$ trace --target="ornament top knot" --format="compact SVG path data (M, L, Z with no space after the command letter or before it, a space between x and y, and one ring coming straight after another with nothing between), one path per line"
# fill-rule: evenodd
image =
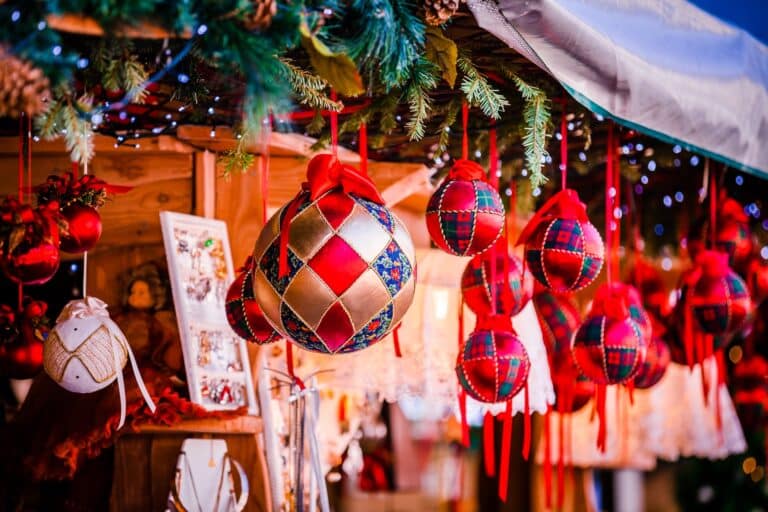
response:
M518 239L517 244L525 244L525 259L528 267L534 276L543 286L557 293L578 291L591 284L598 275L604 262L604 245L599 233L589 221L586 211L586 207L580 200L575 190L566 189L557 193L542 206L528 223Z
M460 159L455 162L447 177L430 198L426 214L427 227L432 240L440 249L458 256L471 256L482 252L490 248L500 236L504 227L505 210L501 198L496 190L485 181L485 170L478 164L468 160Z
M279 333L307 350L335 354L361 350L379 341L397 326L412 302L415 288L415 253L412 241L405 227L386 206L368 175L342 163L332 155L323 154L313 158L308 165L307 179L298 195L268 220L257 241L253 254L253 287L257 301L266 319Z

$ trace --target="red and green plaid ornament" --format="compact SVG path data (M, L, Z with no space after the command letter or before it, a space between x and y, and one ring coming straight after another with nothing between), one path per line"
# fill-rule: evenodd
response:
M505 210L501 199L497 191L485 181L485 172L481 166L469 160L460 159L456 161L448 176L431 197L427 206L426 219L428 231L433 242L441 249L451 254L462 256L473 256L489 249L500 236L504 228Z
M598 275L603 265L605 254L604 245L599 233L586 216L586 208L574 190L566 189L559 192L547 201L525 227L518 240L517 244L525 244L525 261L529 270L542 285L555 292L575 292L588 286Z
M581 315L575 303L570 297L560 294L555 294L543 288L534 295L533 300L540 326L542 330L544 344L553 363L557 363L559 358L565 357L571 361L570 349L571 339L581 323Z
M462 295L467 306L477 315L501 314L515 316L522 310L531 298L533 289L533 281L529 274L523 272L522 262L516 257L508 253L505 247L497 247L496 249L485 252L472 258L465 268L461 281ZM495 294L495 309L492 307Z
M279 335L266 320L256 300L253 288L253 261L250 256L230 286L226 296L225 307L228 322L237 335L246 340L260 345L274 342L280 339Z
M671 360L670 350L666 343L659 337L653 336L648 344L645 357L637 373L634 378L634 388L647 389L659 382L664 375Z
M462 388L472 397L482 402L491 403L503 402L511 399L525 386L530 369L530 362L524 346L512 329L509 317L489 317L480 321L476 330L472 332L459 353L456 366L457 377Z
M343 164L335 156L324 154L314 157L309 163L306 182L297 196L267 221L257 241L254 251L253 285L257 301L265 317L277 332L307 350L331 354L352 352L366 348L382 339L397 326L412 303L415 289L415 251L408 231L387 207L367 174Z
M602 290L599 300L595 300L590 314L574 334L571 347L574 361L584 375L597 384L603 385L624 383L633 378L637 373L644 358L647 347L638 324L630 318L626 298L623 294L610 290Z

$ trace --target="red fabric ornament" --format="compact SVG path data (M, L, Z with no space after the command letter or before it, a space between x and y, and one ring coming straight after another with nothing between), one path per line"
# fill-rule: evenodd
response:
M746 284L728 265L726 254L713 251L704 251L698 255L696 262L698 267L695 273L689 277L696 282L686 299L690 301L689 306L692 310L699 328L705 333L719 335L735 332L743 326L752 308L752 303Z
M460 385L472 397L485 403L495 403L509 400L523 388L527 380L530 369L530 362L523 344L512 330L509 317L489 317L479 321L478 326L469 337L458 355L456 371Z
M752 257L747 266L746 277L747 284L756 303L759 303L768 298L768 261L758 256Z
M638 371L645 356L646 346L640 327L629 315L626 297L612 290L602 292L600 300L596 298L589 316L581 325L574 335L571 348L575 363L584 375L595 383L603 385L624 383L633 378Z
M61 209L61 214L68 226L66 232L61 234L60 245L60 249L65 252L70 253L82 253L93 248L100 238L102 231L102 224L100 215L97 210L93 207L77 203L74 203Z
M45 318L47 306L44 302L27 300L24 310L20 315L14 315L13 310L5 305L0 306L0 329L3 333L0 343L0 373L14 379L29 379L40 373L43 367L43 343L49 332L49 327Z
M634 378L634 388L647 389L659 382L664 375L671 359L670 349L662 338L653 336L649 342L644 360Z
M57 271L60 259L59 250L58 229L56 223L56 213L59 207L55 203L33 209L28 205L22 204L16 200L7 198L0 207L0 247L2 251L0 258L0 266L7 277L15 282L27 285L46 283Z
M495 250L487 251L472 258L463 271L461 284L464 302L476 315L490 315L494 313L492 305L494 292L490 282L494 282L496 306L495 314L509 315L513 316L519 313L531 298L533 290L533 281L529 274L523 272L522 262L516 257L507 253L503 247ZM495 259L495 268L491 267Z
M543 289L534 295L533 300L540 326L542 330L544 343L553 365L560 365L558 359L565 358L571 363L570 346L572 337L581 324L581 315L573 299L565 295L555 294Z
M225 307L228 322L237 335L246 340L260 345L271 343L278 340L280 336L266 320L255 298L253 287L253 259L249 256L243 268L230 286L226 296Z
M572 292L585 288L597 277L603 265L605 254L605 249L599 233L589 221L585 207L574 190L564 189L548 200L527 224L519 238L517 244L525 244L525 261L532 274L545 287L556 292Z
M485 181L485 171L477 163L467 160L461 159L456 161L447 178L430 198L426 214L427 227L432 241L441 249L449 253L460 256L471 256L487 250L494 244L503 231L505 214L503 203L497 191Z
M717 250L727 253L729 263L733 268L744 269L754 249L754 243L749 225L749 218L744 212L742 205L737 201L731 198L721 197L717 205L714 245ZM701 219L691 229L688 239L688 250L691 260L695 261L699 254L706 249L705 239L708 235L709 228L709 220Z
M635 321L640 329L643 339L646 343L650 342L652 334L652 325L651 320L643 305L642 300L638 291L635 287L624 283L616 282L602 285L596 292L592 310L592 314L607 314L604 310L606 304L610 302L616 296L622 297L626 305L630 318Z
M333 354L361 350L381 340L398 325L411 304L415 289L415 250L406 228L385 205L368 175L341 163L335 156L323 154L315 157L309 163L306 182L297 196L266 223L258 239L254 251L253 287L256 299L266 319L282 335L307 350Z

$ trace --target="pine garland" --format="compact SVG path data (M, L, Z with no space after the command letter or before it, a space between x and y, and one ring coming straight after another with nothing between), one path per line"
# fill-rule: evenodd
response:
M72 160L84 164L92 159L94 151L93 137L94 137L93 127L90 121L90 113L93 108L93 98L87 94L77 98L73 98L72 93L65 88L59 87L56 92L56 98L47 111L35 118L34 122L40 136L47 140L51 140L60 136L64 138L66 148L70 155Z
M518 75L513 75L513 81L520 92L525 102L523 113L523 118L525 126L522 142L525 149L526 162L530 175L530 179L532 187L539 187L549 180L542 172L543 163L548 154L546 147L548 135L547 129L551 121L551 115L549 101L545 93L539 88L531 85L522 80Z
M328 87L328 83L320 77L293 64L291 60L287 58L283 58L279 60L284 66L283 76L288 80L293 91L300 103L314 109L319 110L339 111L344 107L341 102L332 100L326 95L325 91Z
M420 140L424 137L425 131L425 126L430 117L432 109L432 103L428 93L437 86L439 78L439 68L431 62L423 58L419 58L414 67L412 77L405 90L405 95L409 105L410 117L406 127L409 134L410 140Z
M501 118L501 114L510 103L498 90L491 85L483 74L475 67L470 58L465 52L459 55L457 63L459 68L464 75L461 84L461 89L466 97L469 104L475 107L479 107L486 116L497 120Z

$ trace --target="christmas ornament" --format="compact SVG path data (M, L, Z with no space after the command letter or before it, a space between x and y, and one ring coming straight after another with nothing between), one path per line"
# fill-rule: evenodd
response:
M489 403L508 401L521 390L527 381L530 365L527 353L521 341L512 330L509 317L495 316L479 320L478 327L469 337L459 353L456 365L456 372L461 386L468 394L477 400Z
M697 322L698 327L704 332L708 334L720 335L734 332L741 328L752 308L752 304L748 288L742 279L728 266L726 254L714 251L702 251L696 258L697 268L691 278L696 283L691 288L686 298Z
M648 343L645 357L637 373L634 378L634 388L646 389L656 384L664 375L671 360L671 356L669 348L662 338L653 336Z
M581 316L576 305L570 297L553 293L543 288L534 295L533 301L544 337L544 341L553 363L559 363L558 359L565 357L571 363L570 346L573 334L579 328L581 321Z
M523 272L522 262L516 257L507 253L506 248L497 248L473 257L467 265L462 275L462 295L467 306L475 313L479 315L501 314L508 315L515 315L519 313L531 298L533 289L533 281L529 274ZM495 297L495 310L491 307Z
M10 339L3 335L0 341L0 373L15 379L26 379L34 377L42 370L43 362L43 342L48 334L48 327L45 315L47 304L26 298L24 308L20 315L14 315L12 309L4 305L0 306L0 330L5 333L14 333Z
M73 393L92 393L106 387L117 380L121 401L121 415L118 429L122 426L125 420L125 387L123 379L123 367L130 361L137 384L149 408L154 412L154 404L145 387L130 346L118 326L111 320L105 302L93 297L87 297L81 300L70 301L63 309L44 346L43 360L46 373L63 388Z
M555 292L573 292L588 286L598 275L602 267L604 259L604 246L599 234L587 218L585 205L581 203L576 192L570 189L566 189L559 192L546 202L525 227L518 240L517 244L525 244L525 260L529 270L542 285Z
M758 256L752 257L747 266L746 281L756 304L768 298L768 261Z
M28 62L23 61L11 54L7 48L0 46L0 117L19 118L23 112L28 116L33 117L45 111L47 107L47 102L51 97L49 81L40 68L35 68Z
M481 166L469 160L459 159L451 169L448 176L432 196L429 201L426 214L427 227L432 241L441 249L457 256L471 256L489 249L501 235L504 225L504 207L497 191L484 181L485 173Z
M615 300L615 297L621 297L626 305L630 318L635 321L640 329L643 339L646 343L650 342L652 335L652 324L649 315L645 310L639 293L637 289L630 285L618 282L605 284L598 288L594 298L593 309L593 313L604 314L598 310L608 301ZM598 311L594 309L596 304Z
M101 218L97 210L105 204L108 193L121 193L129 191L131 187L110 185L94 176L86 174L76 179L73 173L69 172L61 176L52 175L47 178L45 183L34 187L39 205L58 205L66 228L62 230L60 247L62 251L70 253L81 253L92 249L99 240L102 230Z
M243 26L250 31L262 31L267 29L271 24L272 20L277 13L278 3L276 0L250 0L250 8L245 14L243 21Z
M630 318L626 298L612 290L602 292L601 301L595 300L590 314L574 335L572 342L572 351L575 363L584 375L597 384L617 384L626 382L637 373L645 355L646 347L640 328L635 321Z
M297 197L268 220L258 239L253 255L255 267L253 273L255 297L267 320L280 334L308 350L334 354L361 350L377 342L397 326L412 302L415 285L415 255L413 245L406 228L387 208L367 175L341 163L333 155L314 156L308 167L307 180Z
M250 256L227 292L225 306L228 322L237 335L246 340L259 344L272 343L280 338L279 334L274 330L264 317L254 295L252 274L253 270L253 260Z
M464 0L424 0L423 4L425 20L429 25L438 26L447 22L457 11Z
M0 266L7 277L17 283L28 285L45 283L56 273L60 259L58 245L58 230L56 216L58 206L54 203L34 209L11 198L6 198L0 207Z
M749 225L749 219L740 203L730 198L726 198L717 205L717 225L715 243L718 249L725 252L729 255L729 262L732 267L741 269L746 265L753 251L753 242L752 235Z

